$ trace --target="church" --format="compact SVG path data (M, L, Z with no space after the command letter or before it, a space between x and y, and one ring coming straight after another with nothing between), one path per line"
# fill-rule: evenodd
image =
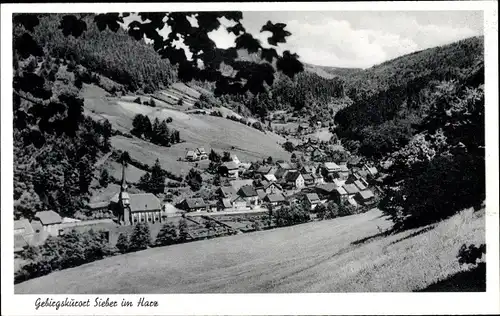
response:
M109 207L117 217L119 225L134 225L138 223L146 223L150 224L162 222L161 206L161 202L154 194L150 193L129 194L127 191L128 187L126 180L126 168L125 164L122 164L122 178L120 192L114 195L110 200Z

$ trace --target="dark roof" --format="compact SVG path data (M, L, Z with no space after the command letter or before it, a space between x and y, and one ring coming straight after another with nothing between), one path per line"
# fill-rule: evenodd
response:
M272 166L263 166L259 167L256 171L257 173L266 174L271 171Z
M343 187L348 194L354 194L359 192L359 189L353 184L345 184Z
M161 203L159 199L155 195L151 193L142 193L140 194L130 194L130 204L131 212L150 211L155 211L161 209Z
M282 202L286 201L285 197L281 193L278 193L274 194L270 194L265 197L265 200L272 203L273 202Z
M280 186L278 183L274 182L270 182L266 187L265 185L265 189L270 188L268 187L274 186L279 189L282 190L281 184Z
M219 189L222 194L222 195L224 198L228 198L232 197L236 195L236 190L231 186L222 186L224 187L220 187L220 189Z
M305 195L307 196L306 197L310 203L316 203L320 202L320 200L317 194L315 193L309 193Z
M258 196L257 192L256 191L253 187L249 185L244 185L246 186L242 186L238 192L239 194L240 195L244 197L251 197Z
M257 189L256 191L260 199L264 199L266 195L266 192L262 189Z
M305 181L313 181L314 179L311 174L307 173L306 174L302 174L303 177Z
M35 214L35 218L38 218L43 225L48 225L61 223L63 221L62 220L61 216L57 213L51 210L49 211L44 211L38 212Z
M290 170L296 169L298 167L295 164L286 162L278 162L277 164L281 169Z
M229 170L233 170L238 169L238 163L237 165L234 161L231 161L227 162L223 162L225 163L221 164Z
M301 176L300 172L296 171L291 171L286 174L285 181L288 182L292 182L296 181L299 176Z
M337 186L333 183L323 183L316 186L317 189L323 191L327 193L330 193L334 191L336 187Z
M186 206L190 209L202 208L206 207L206 205L205 201L201 198L186 198L185 200Z
M308 173L312 173L311 174L315 173L316 167L312 165L304 165L302 168L302 170Z

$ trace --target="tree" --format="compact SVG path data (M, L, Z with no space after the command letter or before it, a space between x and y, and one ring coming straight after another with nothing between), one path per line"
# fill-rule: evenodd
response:
M184 242L188 240L190 236L189 235L189 230L186 219L182 218L181 219L178 224L179 232L179 240L180 242Z
M186 181L193 191L197 191L201 189L203 179L202 179L201 175L197 170L193 169L191 169L186 177Z
M164 189L166 176L165 176L164 172L161 168L160 163L158 158L157 158L153 167L151 171L150 183L149 187L150 187L151 192L155 194L164 193Z
M231 157L231 156L230 152L226 151L223 153L222 162L228 162L232 160Z
M130 239L130 251L136 251L146 249L150 246L151 242L151 237L149 227L147 223L138 223L134 228L133 232Z
M209 160L215 163L219 163L221 161L221 157L219 153L215 152L212 148L209 154Z
M164 246L174 244L178 241L179 236L178 235L177 228L171 223L167 223L162 226L162 227L156 238L155 243L156 246Z
M151 187L151 174L148 172L147 172L142 176L141 176L138 183L138 187L142 190L148 192L152 192L153 190Z
M273 159L270 155L267 159L267 163L270 164L274 163L273 162Z
M108 183L109 185L110 178L109 174L107 170L108 169L103 169L100 174L99 183L102 187L107 187Z
M138 104L142 104L140 97L137 97L136 100L135 98L133 102Z
M283 148L287 151L291 153L292 152L295 150L295 146L290 141L287 141L283 144Z
M116 247L122 254L128 252L130 248L129 238L128 238L127 234L123 233L120 233L117 240Z

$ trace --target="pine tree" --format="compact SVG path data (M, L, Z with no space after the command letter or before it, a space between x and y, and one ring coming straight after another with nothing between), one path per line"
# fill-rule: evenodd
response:
M136 251L140 250L147 249L151 243L151 238L150 231L149 227L147 223L138 223L135 227L130 239L130 250L132 251Z
M157 158L151 172L150 183L149 187L150 187L151 192L156 194L163 193L164 193L165 178L166 178L164 172L161 168L160 163L158 158Z
M166 223L168 224L164 224L162 228L158 234L155 241L155 245L160 246L170 245L176 243L179 237L178 235L177 228L171 223Z
M99 183L102 187L107 187L107 186L109 183L110 179L109 174L107 170L108 169L103 169L100 174Z
M186 219L182 218L179 222L178 226L179 228L179 241L184 242L188 240L189 236L189 231Z

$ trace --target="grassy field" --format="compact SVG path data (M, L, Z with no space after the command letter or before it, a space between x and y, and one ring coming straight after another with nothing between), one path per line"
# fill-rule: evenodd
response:
M290 154L279 145L285 142L284 138L276 134L268 132L264 133L246 125L223 118L205 115L188 114L174 109L161 106L153 107L138 104L133 102L134 96L127 96L119 98L106 97L102 89L87 84L81 95L85 98L85 109L87 114L97 118L101 117L108 119L115 128L124 132L130 132L134 116L138 114L147 115L153 122L156 117L160 120L172 117L173 121L169 126L179 131L183 142L167 148L155 145L137 138L131 139L120 136L112 137L111 142L114 148L128 151L133 158L152 165L158 157L163 168L177 174L186 174L195 164L179 161L179 157L183 159L187 150L203 147L208 151L212 149L219 151L229 151L237 156L241 161L248 162L262 159L271 156L275 159L290 159ZM223 110L230 112L227 108Z
M48 294L157 293L247 293L334 292L352 292L411 291L422 290L434 283L449 278L465 269L459 266L456 256L462 243L483 243L485 239L484 232L484 211L477 212L465 211L432 227L421 228L383 237L380 231L390 227L390 222L384 219L378 209L363 214L283 228L152 249L110 258L24 282L15 286L15 293Z

